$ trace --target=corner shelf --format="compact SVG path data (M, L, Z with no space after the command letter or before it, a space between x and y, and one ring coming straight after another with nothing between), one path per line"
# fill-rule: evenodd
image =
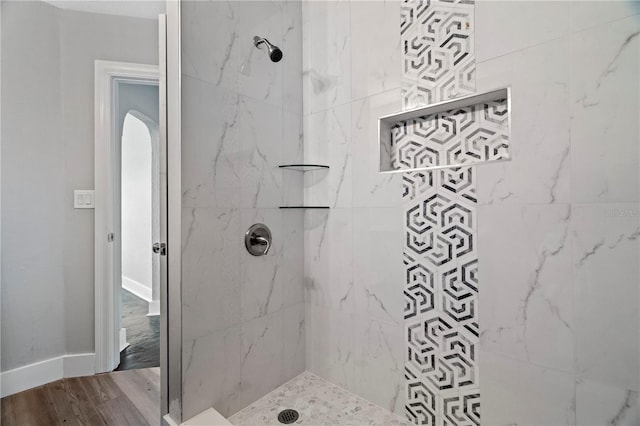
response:
M297 163L299 164L290 164L280 165L279 168L302 172L312 171L317 170L328 170L330 167L327 165L317 164L313 164L307 163L303 164ZM283 209L302 210L307 209L330 209L330 206L314 205L292 205L290 206L281 206L278 208Z
M329 169L329 165L311 164L288 164L286 165L280 165L279 168L292 170L306 172L306 171L310 171L322 169Z
M510 160L511 118L511 92L509 87L483 93L457 98L380 117L378 123L379 173L395 173L478 165Z
M283 209L330 209L330 207L328 206L281 206L278 208Z

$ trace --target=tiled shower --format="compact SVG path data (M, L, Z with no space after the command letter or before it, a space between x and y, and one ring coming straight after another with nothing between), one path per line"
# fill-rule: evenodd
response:
M182 418L187 419L210 407L229 418L306 371L304 381L320 378L411 423L433 425L640 425L640 216L639 47L640 5L630 1L341 1L182 1L181 6L182 127ZM378 118L496 91L509 94L396 123L388 146L379 142ZM255 222L268 225L274 240L266 256L250 256L244 245L244 233ZM281 48L285 58L275 63L252 43L254 36L265 37ZM329 166L285 168L292 164Z

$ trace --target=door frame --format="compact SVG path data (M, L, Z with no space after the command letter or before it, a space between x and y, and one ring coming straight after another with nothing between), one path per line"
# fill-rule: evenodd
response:
M119 195L120 167L119 150L120 140L117 130L117 85L122 82L159 85L159 67L152 65L96 60L95 65L95 221L95 373L110 372L119 365L120 341L119 286L115 285L117 278L114 273L119 268L121 251L120 226L120 202ZM109 241L110 234L115 236L115 241Z
M166 397L161 397L162 425L181 424L182 420L182 297L181 293L182 205L181 163L182 159L181 146L181 74L181 1L166 0L166 16L161 21L161 30L166 35L161 37L160 61L162 77L160 90L166 90L161 98L161 103L165 101L166 113L165 132L167 179L166 191L167 211L166 223L168 256L166 285L162 291L166 298L161 298L161 322L167 331L165 340L161 335L161 349L165 345L166 350L161 353L161 365L168 367L161 371L161 379L167 380L162 389L166 393ZM163 365L163 356L167 357Z

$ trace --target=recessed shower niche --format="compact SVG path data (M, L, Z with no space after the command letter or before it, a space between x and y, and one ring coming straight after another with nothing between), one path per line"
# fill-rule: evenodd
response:
M457 98L384 116L379 118L379 133L380 173L392 173L475 165L510 160L510 88L504 88L485 93Z

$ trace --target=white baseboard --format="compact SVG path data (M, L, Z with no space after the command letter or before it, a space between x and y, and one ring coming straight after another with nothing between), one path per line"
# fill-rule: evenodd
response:
M51 359L31 364L15 369L2 372L0 376L1 388L0 392L1 398L35 387L60 379L63 375L63 361L61 357Z
M147 315L148 316L155 316L160 315L160 301L150 301L149 304L149 311Z
M141 283L127 277L122 276L122 288L132 293L138 297L148 302L152 302L152 289L150 286L148 287Z
M86 353L82 354L71 354L57 357L27 365L22 367L0 373L0 395L3 397L52 382L64 378L91 375L95 374L95 369L94 362L95 354L91 353Z
M84 354L71 354L63 356L63 377L65 378L85 376L95 374L95 355L92 353L86 353Z
M129 345L128 341L127 343L126 332L126 328L122 328L120 329L119 338L119 350L120 352L127 348Z

